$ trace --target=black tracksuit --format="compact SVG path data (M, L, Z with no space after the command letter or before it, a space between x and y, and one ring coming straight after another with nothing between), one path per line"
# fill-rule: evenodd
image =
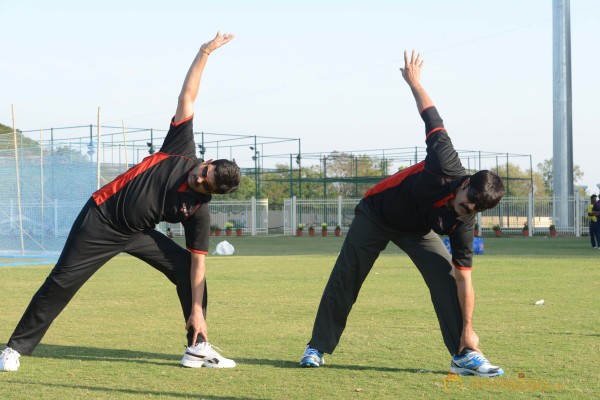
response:
M427 155L424 161L402 170L379 183L368 191L355 209L355 215L323 294L316 317L310 345L322 352L332 353L337 345L345 327L348 316L362 286L375 261L390 241L402 249L416 265L428 286L446 346L452 355L458 352L463 323L456 283L451 273L453 268L468 269L472 267L474 215L460 218L448 204L457 188L468 177L446 131L435 107L430 107L421 113L426 126ZM452 257L437 234L449 234L452 251Z
M119 253L124 252L143 260L167 276L176 286L185 320L191 315L192 298L190 277L191 253L207 254L208 250L210 219L208 204L212 197L195 192L186 187L188 173L198 161L196 156L191 117L171 126L160 151L150 156L93 194L76 219L57 263L46 280L34 296L16 328L7 345L22 354L31 354L55 319L83 284L104 264ZM155 230L155 225L161 221L181 222L185 230L187 251L161 233ZM203 310L206 314L207 293L204 289ZM191 339L191 332L188 332L188 346Z

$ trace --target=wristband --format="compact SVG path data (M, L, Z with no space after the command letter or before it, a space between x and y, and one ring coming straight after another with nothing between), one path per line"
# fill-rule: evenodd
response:
M211 53L206 50L202 48L199 50L208 56L211 55L209 54Z

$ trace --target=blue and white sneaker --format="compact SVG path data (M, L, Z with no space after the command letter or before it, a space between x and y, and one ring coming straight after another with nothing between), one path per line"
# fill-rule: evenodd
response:
M502 375L504 372L502 368L492 365L481 353L471 350L465 350L463 355L457 355L452 358L450 369L452 374L465 375L474 375L484 377L493 377Z
M305 367L318 367L325 364L325 359L324 361L323 353L313 348L308 345L300 362L300 366Z

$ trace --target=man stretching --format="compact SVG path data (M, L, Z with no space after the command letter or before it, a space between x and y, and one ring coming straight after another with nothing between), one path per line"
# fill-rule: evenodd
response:
M83 284L103 265L121 252L127 253L149 264L164 274L176 287L186 324L188 346L181 362L184 367L203 367L230 368L235 366L235 362L220 355L209 345L206 319L207 295L205 275L205 257L208 252L210 219L208 206L213 194L223 194L235 191L240 183L240 169L235 163L227 160L197 160L192 127L194 101L198 94L201 76L210 53L233 39L233 35L217 33L216 37L201 46L185 78L171 126L160 151L150 156L93 194L76 219L57 263L44 283L34 296L0 356L0 371L17 371L20 365L19 356L32 354L51 324ZM161 221L183 224L187 250L154 228Z
M491 365L478 348L479 339L473 328L474 293L471 278L473 234L476 213L496 206L503 196L503 183L497 175L489 171L481 171L469 176L463 167L432 101L420 83L420 75L423 65L421 57L413 52L410 58L404 52L405 66L401 71L414 96L418 110L425 123L427 152L425 160L401 171L382 181L368 191L355 209L355 215L321 299L311 338L299 365L306 367L317 367L324 364L323 353L332 353L340 340L349 314L363 283L379 255L391 241L405 252L415 264L428 286L446 347L452 356L450 370L454 373L494 377L504 373L501 368ZM449 235L452 252L451 256L438 235Z

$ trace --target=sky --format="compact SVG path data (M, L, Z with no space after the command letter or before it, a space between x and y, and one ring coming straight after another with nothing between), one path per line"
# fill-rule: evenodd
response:
M210 56L195 106L194 131L301 139L302 152L351 151L424 146L424 129L411 94L400 73L404 50L419 50L426 61L421 81L436 105L457 149L531 155L534 165L552 157L553 104L552 93L552 4L551 0L455 1L346 0L342 1L152 1L26 1L0 0L1 33L0 38L0 123L11 126L13 104L17 127L22 130L96 124L99 106L103 124L166 129L174 111L183 78L200 45L220 31L236 34L235 39ZM600 182L599 147L592 139L599 135L600 51L600 0L571 0L571 30L573 137L574 163L580 166L585 178L576 184L588 186L587 193L597 193ZM297 153L297 144L287 144L280 149L263 147L263 153ZM249 148L247 156L237 155L240 165L253 155Z

